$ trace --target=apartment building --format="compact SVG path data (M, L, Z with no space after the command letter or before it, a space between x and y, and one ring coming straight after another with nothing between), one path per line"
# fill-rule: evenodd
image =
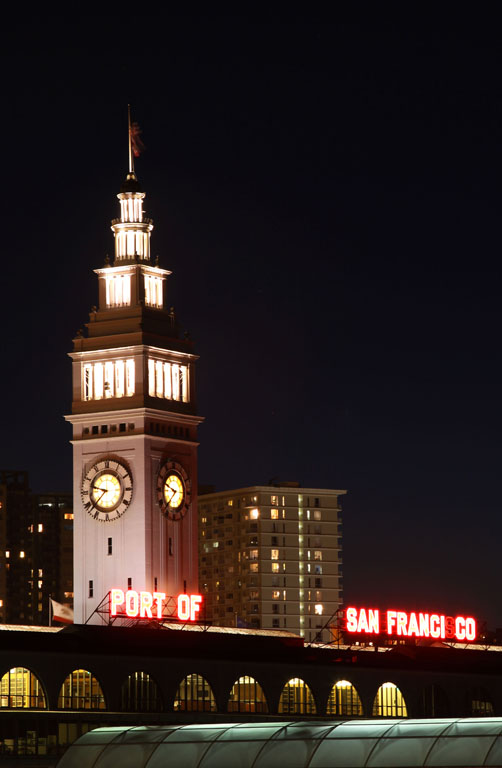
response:
M298 634L307 641L329 641L331 633L329 628L330 620L342 604L342 516L340 498L346 491L302 487L295 481L203 494L199 496L199 583L205 606L205 618L217 626L227 626L285 630Z

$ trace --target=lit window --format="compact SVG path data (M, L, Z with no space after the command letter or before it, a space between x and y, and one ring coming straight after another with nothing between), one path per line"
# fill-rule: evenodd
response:
M323 613L323 605L321 604L315 604L315 614L318 615L322 615Z
M272 599L276 600L280 598L280 590L273 590L272 593Z
M185 402L189 402L189 370L188 366L148 359L148 390L150 396Z
M74 518L74 514L72 513L65 513L64 515L64 519L71 520L75 519Z
M318 520L317 521L321 520L321 511L319 510L314 510L314 520Z
M107 307L130 305L130 297L131 293L130 288L130 275L108 275L105 277L106 291L106 303Z
M19 556L19 557L23 559L24 557L25 559L25 553L24 551L20 551Z
M271 509L271 519L275 520L279 518L279 510L277 509Z
M278 562L274 562L271 564L272 568L272 572L274 573L278 573L279 571L279 564Z
M407 717L407 707L403 695L397 686L390 682L385 682L378 690L373 703L373 717Z
M249 553L249 557L251 560L255 560L258 559L259 555L259 550L257 549L251 549Z
M277 549L272 549L271 552L271 559L274 560L278 560L279 558L279 550Z
M250 571L253 572L258 572L258 563L256 562L252 562L254 563L250 563Z
M88 400L115 397L133 396L135 389L135 364L133 359L126 360L108 361L103 365L103 363L88 363L82 366L82 400Z
M59 692L58 703L58 708L63 709L105 709L105 704L103 692L97 679L88 670L78 669L72 672L65 680Z
M42 569L38 569L38 575L39 577L43 577L43 571Z
M297 678L293 678L285 685L280 698L278 712L281 714L316 714L316 708L314 699L309 686L301 679Z
M341 680L333 685L328 701L326 712L329 715L340 715L359 716L363 715L363 710L360 698L355 688L349 681Z
M14 667L4 674L0 682L0 706L8 708L29 708L42 709L46 708L46 701L42 686L37 677L28 669L21 667Z
M314 560L321 561L322 559L322 551L320 550L315 550L314 553Z
M233 499L229 499L228 501L227 499L227 505L229 506L233 506L234 502Z
M243 676L238 679L234 684L231 691L227 706L229 712L241 712L245 713L254 712L268 712L268 708L265 696L259 683L253 677Z
M38 532L43 532L43 525L44 524L40 523L38 525Z
M0 599L0 607L3 607L3 599Z
M10 551L6 551L5 553L5 557L8 558L10 558Z
M252 509L250 512L250 518L255 520L259 518L259 514L260 514L258 509Z
M216 704L213 692L208 682L201 676L197 674L191 674L184 678L179 685L174 702L174 711L216 711Z
M278 496L274 495L272 495L271 498L271 505L278 505Z

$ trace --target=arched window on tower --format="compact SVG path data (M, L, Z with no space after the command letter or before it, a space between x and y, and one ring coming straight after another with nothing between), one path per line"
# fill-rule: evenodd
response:
M63 683L60 690L58 700L58 708L63 709L105 709L105 701L102 689L98 681L92 673L87 670L78 669L71 672L67 677Z
M241 676L233 685L230 694L227 707L228 712L249 712L268 713L268 705L262 687L253 677L247 676Z
M39 680L29 669L22 667L14 667L3 675L0 682L0 706L3 708L28 708L43 709L47 708L46 698L42 685Z
M288 681L284 687L280 697L278 712L281 714L316 714L316 707L314 698L310 688L301 678L293 678Z
M363 710L361 701L356 689L349 681L342 680L335 683L332 688L328 700L326 714L331 715L336 715L359 716L363 715Z
M174 711L216 711L216 704L213 692L209 684L204 677L198 674L189 674L181 682L177 691L174 702Z
M140 671L132 674L123 682L121 690L121 707L123 711L150 712L163 711L162 701L159 689L156 683L148 673Z
M374 699L372 716L389 717L407 717L407 709L404 697L398 687L394 684L390 682L386 682L380 686Z

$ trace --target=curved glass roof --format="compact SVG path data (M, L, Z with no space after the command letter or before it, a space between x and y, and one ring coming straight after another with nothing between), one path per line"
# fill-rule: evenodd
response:
M276 768L281 765L293 768L414 768L418 766L457 767L502 766L502 717L486 718L443 719L361 720L326 722L278 722L97 728L84 735L71 745L58 763L58 768L216 768Z

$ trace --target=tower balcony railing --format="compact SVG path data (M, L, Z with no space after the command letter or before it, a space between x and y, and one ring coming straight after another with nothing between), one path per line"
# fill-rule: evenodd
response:
M135 224L142 225L144 224L149 225L153 225L153 219L147 217L143 217L141 221L137 221L123 220L120 218L116 218L111 220L111 225L124 224Z

